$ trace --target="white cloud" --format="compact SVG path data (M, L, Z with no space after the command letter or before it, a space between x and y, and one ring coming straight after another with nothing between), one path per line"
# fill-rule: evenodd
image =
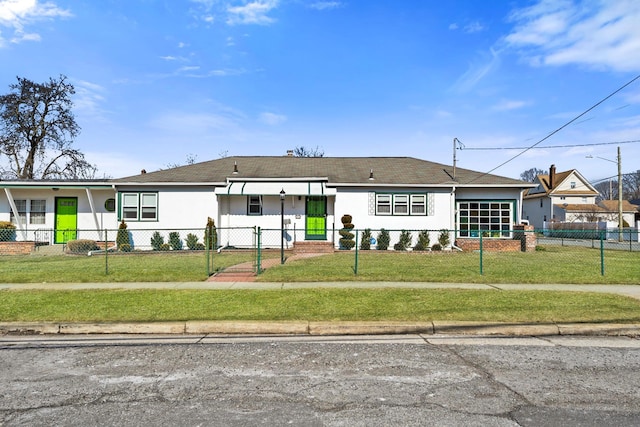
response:
M308 7L314 9L319 10L323 10L334 9L342 7L344 5L342 2L336 1L318 1L309 5Z
M275 126L284 123L287 119L287 117L283 115L278 114L269 112L264 112L259 115L259 121L263 123L271 126Z
M493 110L500 111L509 111L519 109L529 105L530 103L526 101L514 100L502 100L497 104L493 106Z
M543 0L533 6L513 11L509 20L515 23L515 29L503 39L507 45L517 49L533 65L560 65L577 64L599 69L609 69L617 71L636 71L640 70L640 31L640 2L634 0L594 1L574 3L570 1Z
M453 87L453 90L460 92L466 92L470 90L488 74L494 70L499 66L500 62L499 52L492 49L490 51L491 56L483 59L479 64L472 64L469 68L456 82Z
M74 97L74 110L78 111L79 115L91 116L95 118L100 118L104 113L101 107L105 99L104 93L106 92L105 88L100 85L82 80L73 82L76 93Z
M467 33L474 33L479 32L484 30L484 26L480 23L476 21L475 21L468 24L464 27L464 31Z
M23 41L40 41L41 38L39 34L32 32L25 32L25 27L42 20L58 18L71 17L72 15L70 11L58 7L52 2L46 2L42 3L37 0L0 0L0 27L9 28L13 33L9 38L12 43L19 43ZM0 32L0 48L5 44L5 40Z
M278 0L256 0L241 6L231 6L227 7L228 18L226 22L230 25L243 24L252 24L267 25L273 23L274 19L268 16L269 11L270 12L278 6Z
M449 25L448 29L451 30L457 30L459 27L457 23L453 23Z

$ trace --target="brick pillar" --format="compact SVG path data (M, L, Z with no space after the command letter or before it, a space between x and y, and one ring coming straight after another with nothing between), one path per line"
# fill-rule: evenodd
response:
M537 244L537 238L534 232L534 225L514 225L514 240L521 240L521 251L526 252L535 251Z

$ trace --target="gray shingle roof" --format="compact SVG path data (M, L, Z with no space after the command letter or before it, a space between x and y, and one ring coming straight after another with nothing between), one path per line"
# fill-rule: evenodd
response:
M112 180L112 183L225 183L229 178L234 180L255 179L327 178L329 185L336 184L421 185L446 185L454 183L452 166L446 165L409 157L323 157L255 156L251 157L238 156L224 158ZM473 186L490 185L523 186L524 182L519 180L465 169L457 168L455 181L463 185L467 184ZM374 182L369 179L371 170L373 170ZM236 164L238 173L233 174Z

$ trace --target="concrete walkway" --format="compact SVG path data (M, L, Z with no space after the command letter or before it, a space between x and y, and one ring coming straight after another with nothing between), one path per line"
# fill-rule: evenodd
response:
M388 322L384 321L368 322L252 321L187 321L183 322L116 323L44 323L34 322L28 323L14 322L0 323L0 335L13 334L102 334L106 333L123 334L208 334L337 335L402 334L412 333L431 334L527 336L572 335L616 335L640 337L640 324L622 324L600 323L591 324L553 323L516 323L440 321L422 322ZM519 290L538 290L610 293L640 299L640 285L578 285L556 284L479 284L457 283L375 282L307 282L285 283L233 281L229 282L209 282L94 283L56 283L0 284L0 290L20 290L35 289L58 290L99 289L197 289L223 290L262 289L279 290L314 288L397 288L438 289Z

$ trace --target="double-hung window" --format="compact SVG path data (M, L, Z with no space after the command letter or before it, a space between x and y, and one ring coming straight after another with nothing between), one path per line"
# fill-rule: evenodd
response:
M392 196L384 194L377 194L376 197L376 215L391 215L392 213L391 206L391 202Z
M30 224L45 224L46 200L30 200Z
M18 212L18 217L21 224L26 224L27 214L27 200L21 199L19 200L14 200L14 202ZM14 214L13 210L11 210L10 217L10 221L15 224L19 224Z
M261 196L257 195L258 196L248 196L247 203L247 214L250 215L262 215L262 200Z
M426 194L376 194L376 215L393 215L397 216L416 215L427 215L427 198Z
M121 200L121 216L123 220L138 221L154 221L158 219L158 193L123 193Z
M411 215L426 215L426 195L411 195Z

